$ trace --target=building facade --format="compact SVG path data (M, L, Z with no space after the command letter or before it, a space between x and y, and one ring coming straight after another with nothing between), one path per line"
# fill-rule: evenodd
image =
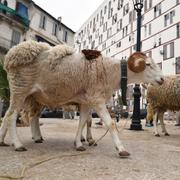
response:
M136 29L137 20L136 13L133 6L132 0L105 0L91 16L82 26L77 32L75 36L75 41L76 49L79 50L88 48L101 50L104 55L121 59L127 59L136 49L136 35L137 27ZM152 57L155 61L161 68L165 76L166 75L171 75L180 74L180 53L179 49L180 43L180 0L144 0L144 6L142 14L141 38L142 42L141 47L143 52ZM128 92L129 104L132 110L132 100L133 85L129 85ZM143 99L141 105L145 104ZM145 95L142 93L143 97Z
M1 57L13 46L21 42L26 40L33 39L39 41L47 42L52 45L61 44L65 43L73 47L74 37L74 31L72 30L61 22L61 18L56 19L51 15L43 9L37 5L31 0L0 0L0 51Z
M37 5L31 0L0 0L0 64L4 57L4 56L10 48L19 43L27 40L32 39L37 41L46 42L53 46L59 44L66 44L70 46L74 46L74 31L61 22L61 18L56 19L51 15L43 9ZM2 111L2 104L0 99L0 118Z

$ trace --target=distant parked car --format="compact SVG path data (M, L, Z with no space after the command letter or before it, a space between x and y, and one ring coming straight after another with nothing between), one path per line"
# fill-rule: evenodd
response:
M63 111L61 110L50 110L46 108L42 111L41 116L41 118L63 118Z

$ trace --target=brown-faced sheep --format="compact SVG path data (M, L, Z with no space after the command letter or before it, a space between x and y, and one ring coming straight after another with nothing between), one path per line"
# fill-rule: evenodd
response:
M76 53L69 47L62 45L51 47L43 43L39 43L34 41L26 41L14 47L7 53L4 64L7 72L10 86L10 106L3 120L0 130L0 144L4 146L4 138L8 129L10 133L10 138L16 150L21 151L25 150L17 135L16 124L16 120L18 113L22 110L25 103L29 97L33 97L39 104L54 108L61 106L68 103L76 103L80 104L80 112L81 116L75 142L77 148L82 148L81 138L82 130L88 118L90 109L93 108L103 120L109 130L117 150L120 156L128 156L129 154L125 149L120 140L114 122L107 111L105 102L111 97L113 92L117 89L119 89L121 69L121 60L109 58L101 55L97 57L92 54L93 60L87 60L87 59L84 53ZM127 79L128 83L137 83L144 82L156 84L163 84L163 79L162 72L152 59L147 57L144 53L136 52L129 57L127 64Z
M162 131L166 134L164 135L169 135L166 129L163 119L164 112L168 111L166 110L175 111L179 111L180 109L180 76L173 76L169 77L166 77L164 83L160 86L158 86L148 85L147 92L147 99L149 108L153 111L153 116L154 130L155 136L159 136L159 133L157 127L157 118L158 120L159 118L162 129Z

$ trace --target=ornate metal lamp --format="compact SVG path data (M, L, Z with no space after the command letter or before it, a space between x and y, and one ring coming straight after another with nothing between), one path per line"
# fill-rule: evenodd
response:
M139 84L135 84L133 96L134 96L134 107L133 111L132 120L130 127L130 130L142 130L142 128L140 116L140 100L141 94L139 86ZM137 14L137 38L136 51L140 51L141 49L141 22L142 16L141 14L143 6L143 0L133 0L134 8L136 10Z

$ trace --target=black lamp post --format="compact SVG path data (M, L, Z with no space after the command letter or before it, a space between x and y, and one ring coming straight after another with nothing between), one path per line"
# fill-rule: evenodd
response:
M134 96L134 106L133 110L132 121L130 126L130 130L142 130L142 128L140 116L140 100L141 94L139 84L135 84L133 96ZM141 21L142 17L141 13L143 6L143 0L133 0L134 8L136 10L137 14L137 38L136 51L141 51Z

